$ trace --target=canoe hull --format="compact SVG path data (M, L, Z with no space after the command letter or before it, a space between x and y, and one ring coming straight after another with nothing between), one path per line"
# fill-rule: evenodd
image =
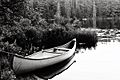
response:
M20 74L21 74L33 71L41 69L45 67L46 67L56 64L65 60L69 58L73 55L74 55L74 54L76 47L76 40L73 47L73 48L69 50L70 51L63 53L65 54L55 56L53 57L48 58L38 59L26 58L18 56L14 56L13 61L13 69L15 73L19 75Z

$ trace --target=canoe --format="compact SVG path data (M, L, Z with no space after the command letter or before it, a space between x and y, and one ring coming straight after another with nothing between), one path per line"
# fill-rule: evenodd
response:
M34 53L31 55L23 57L22 56L14 55L12 63L12 67L16 75L18 75L31 72L37 70L53 65L61 62L69 58L75 54L76 44L76 39L74 39L65 44L60 46L48 49L42 50L38 52Z

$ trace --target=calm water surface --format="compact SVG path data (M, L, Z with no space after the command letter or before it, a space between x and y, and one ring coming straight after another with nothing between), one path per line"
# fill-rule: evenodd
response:
M75 62L72 66L62 73L58 75L51 79L54 80L120 80L120 42L114 41L116 42L106 42L104 43L98 42L96 49L92 48L91 50L87 49L86 50L82 49L80 51L75 57L76 63Z

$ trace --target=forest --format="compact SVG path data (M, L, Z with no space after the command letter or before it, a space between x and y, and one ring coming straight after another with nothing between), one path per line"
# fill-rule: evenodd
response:
M50 23L52 23L58 16L60 20L56 22L64 23L64 25L66 21L66 24L69 18L77 17L77 19L81 20L83 24L83 27L88 27L90 26L86 26L87 23L91 25L90 28L92 25L93 9L93 2L95 2L96 12L96 16L98 27L99 28L103 28L104 24L103 26L101 25L99 26L100 23L105 23L101 21L104 20L105 22L107 18L108 25L111 20L111 24L119 26L120 24L117 22L119 22L120 10L120 1L118 0L14 0L0 0L0 25L5 25L7 24L12 26L13 25L17 25L23 23L26 25L38 26L39 25L45 26ZM88 21L84 21L84 20L86 17ZM43 28L45 28L44 26Z

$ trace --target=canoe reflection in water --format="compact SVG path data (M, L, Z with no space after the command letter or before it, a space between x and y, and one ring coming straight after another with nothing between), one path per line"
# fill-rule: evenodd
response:
M76 62L74 58L73 58L75 54L74 55L67 59L61 62L51 66L47 67L44 68L33 72L36 76L43 79L44 80L50 79L58 75L68 69L72 64Z

